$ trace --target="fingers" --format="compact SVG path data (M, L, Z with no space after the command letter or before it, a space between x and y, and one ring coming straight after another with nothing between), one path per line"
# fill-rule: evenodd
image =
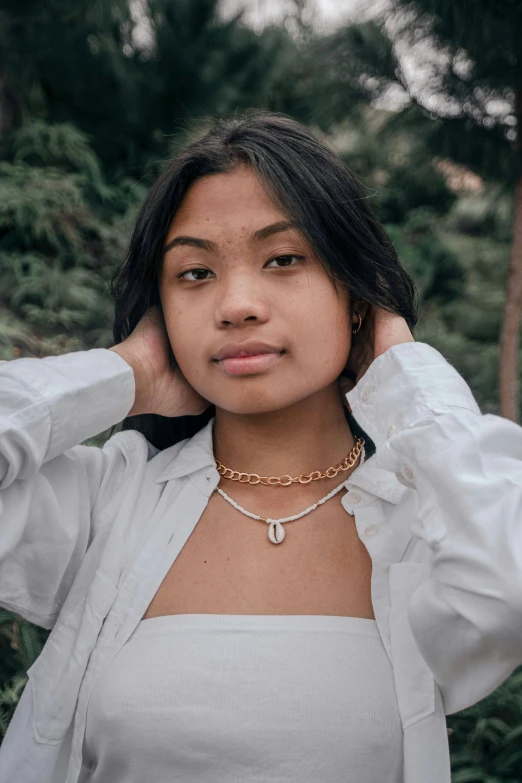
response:
M375 357L378 357L391 347L401 343L414 341L414 338L405 320L402 316L392 313L386 311L381 308L377 308L375 314L375 320L374 349Z

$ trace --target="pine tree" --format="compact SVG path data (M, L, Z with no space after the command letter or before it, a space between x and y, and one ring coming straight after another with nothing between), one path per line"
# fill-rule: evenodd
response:
M437 156L455 161L478 173L488 183L496 183L506 193L514 194L512 240L501 339L498 379L501 414L517 422L520 414L518 387L520 342L519 338L522 301L522 59L522 15L519 0L446 2L442 0L392 0L382 19L343 27L314 44L316 58L321 57L324 69L320 77L329 81L329 90L322 92L325 116L335 123L348 115L359 120L368 103L393 94L400 97L402 104L381 134L381 142L407 130L424 140L426 158ZM429 61L431 70L421 88L407 75L397 51L409 45L410 54L424 67Z
M416 29L417 42L423 37L446 54L446 63L438 74L442 91L453 103L455 114L448 116L446 107L432 110L439 116L430 140L432 148L466 164L483 175L513 187L515 192L513 238L506 290L506 299L500 344L499 389L502 416L519 421L519 368L520 322L522 306L522 43L522 15L520 3L515 0L499 0L495 2L468 0L458 3L448 3L443 0L394 0L394 7L400 12L401 34L411 42ZM495 101L498 109L491 109Z
M29 0L21 6L14 2L4 3L0 16L0 47L5 54L0 85L0 112L5 129L30 123L37 117L51 123L72 123L86 135L110 183L129 176L150 182L169 154L169 143L175 145L211 118L254 106L278 109L286 105L286 95L297 88L287 77L297 55L297 46L284 27L271 26L259 34L241 23L241 14L226 22L219 16L219 0L142 0L139 19L132 15L130 5L122 0L54 0L53 4ZM136 31L139 26L149 32L140 38Z
M11 131L5 138L4 155L10 159L0 161L0 316L9 323L0 340L0 358L10 358L19 354L39 356L107 345L111 339L111 304L108 295L108 280L126 241L127 211L133 215L143 191L139 186L122 183L119 189L105 185L97 157L89 146L85 135L68 123L49 125L40 119Z

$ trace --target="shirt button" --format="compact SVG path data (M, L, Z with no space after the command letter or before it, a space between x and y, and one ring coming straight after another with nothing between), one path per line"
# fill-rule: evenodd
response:
M367 526L364 531L365 536L371 536L378 532L380 526L376 525L372 525L374 524Z
M358 503L361 499L361 497L357 492L351 491L348 494L348 499L352 501L354 503Z
M362 394L362 400L366 400L370 398L374 392L374 388L370 386L369 386L364 389L364 390Z
M389 427L386 434L387 438L390 438L396 431L397 427L394 423L393 425Z
M402 471L403 476L409 481L413 481L414 477L414 474L412 470L409 466L405 466Z

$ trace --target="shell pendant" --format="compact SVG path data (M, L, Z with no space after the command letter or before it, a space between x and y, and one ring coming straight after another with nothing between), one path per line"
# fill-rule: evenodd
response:
M279 544L284 540L285 536L285 531L281 523L275 520L270 521L268 533L268 537L271 542L275 544ZM270 520L264 520L268 523Z

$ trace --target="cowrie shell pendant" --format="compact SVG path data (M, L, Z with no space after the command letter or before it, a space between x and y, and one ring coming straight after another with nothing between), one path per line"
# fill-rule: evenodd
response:
M279 544L284 540L285 536L285 531L281 523L274 520L270 522L268 533L268 537L271 542L275 544Z

